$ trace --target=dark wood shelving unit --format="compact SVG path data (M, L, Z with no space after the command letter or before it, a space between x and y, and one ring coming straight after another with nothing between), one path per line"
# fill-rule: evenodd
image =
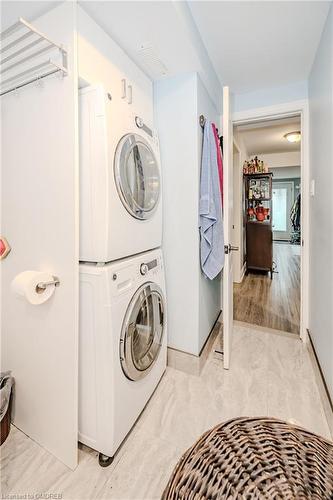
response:
M246 222L246 261L247 269L259 270L270 272L271 278L273 277L273 243L272 220L272 173L256 173L254 174L244 174L244 178ZM256 212L258 208L261 213L265 215L265 220L256 220Z

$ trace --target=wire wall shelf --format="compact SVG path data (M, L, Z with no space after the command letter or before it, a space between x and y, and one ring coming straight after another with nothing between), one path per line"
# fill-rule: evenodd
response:
M21 88L32 83L54 74L58 74L65 77L68 73L67 59L67 52L63 46L53 42L47 36L36 29L29 23L20 17L17 22L0 34L0 41L1 45L0 54L0 96Z

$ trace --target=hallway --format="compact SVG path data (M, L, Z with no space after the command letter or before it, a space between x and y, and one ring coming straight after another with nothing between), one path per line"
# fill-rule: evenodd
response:
M242 283L238 284L234 283L234 319L240 321L288 332L299 334L300 310L300 246L283 243L274 243L273 248L273 260L276 264L276 271L273 275L272 281L267 273L255 272L249 272L243 279Z

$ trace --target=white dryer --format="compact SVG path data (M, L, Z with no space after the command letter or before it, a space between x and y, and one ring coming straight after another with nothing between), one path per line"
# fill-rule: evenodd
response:
M100 465L107 465L130 430L154 391L166 367L167 339L165 286L162 254L160 250L154 250L134 257L103 265L80 264L80 326L79 359L79 441L100 452Z
M162 228L161 179L158 140L156 135L144 121L144 117L135 116L128 105L118 101L100 85L81 88L79 99L80 121L80 261L95 262L108 262L161 246Z

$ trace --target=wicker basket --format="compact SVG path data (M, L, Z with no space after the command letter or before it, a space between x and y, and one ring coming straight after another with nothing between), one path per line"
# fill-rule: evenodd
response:
M3 418L0 423L0 446L5 442L8 436L10 431L11 419L11 414L12 398L13 394L11 394L8 407L6 412Z
M203 435L183 456L175 468L161 500L260 499L288 500L292 499L333 500L333 443L301 428L273 418L237 418L217 426Z

